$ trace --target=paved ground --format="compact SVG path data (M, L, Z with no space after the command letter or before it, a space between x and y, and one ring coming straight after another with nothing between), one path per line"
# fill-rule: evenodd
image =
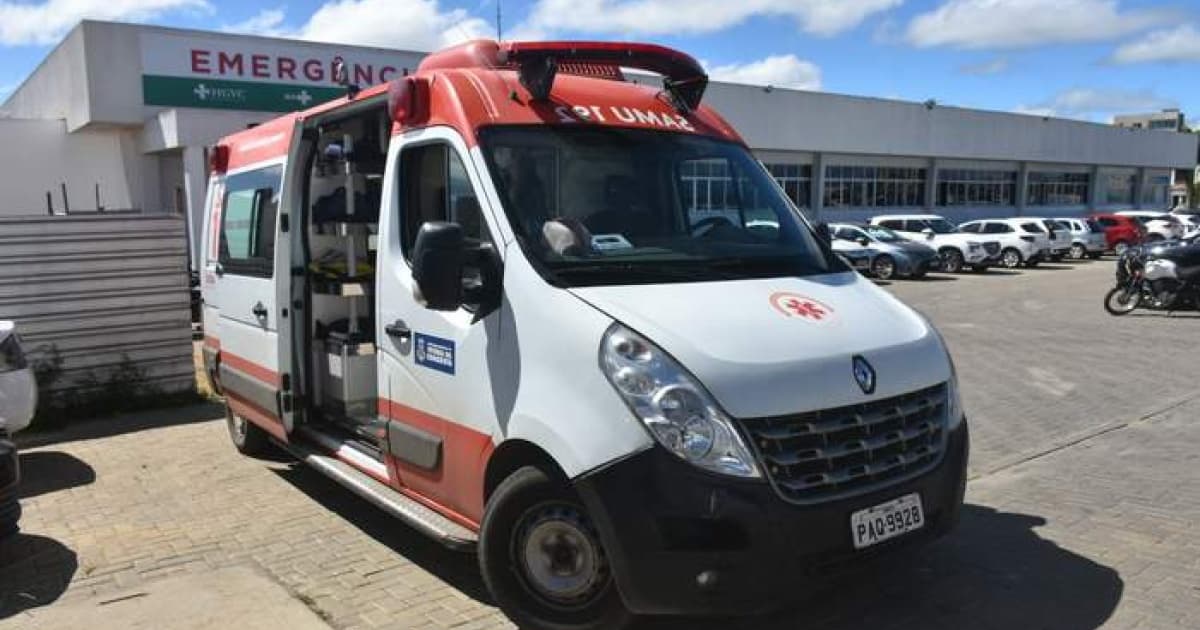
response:
M895 282L888 288L936 320L955 352L972 424L974 449L967 510L960 529L948 539L808 594L807 607L767 618L705 621L651 621L649 628L681 629L1024 628L1196 628L1200 626L1200 401L1196 373L1200 317L1143 315L1114 320L1103 312L1100 301L1112 278L1110 261L914 283ZM201 575L230 567L248 567L273 579L335 628L509 628L488 602L471 556L446 552L319 476L283 461L263 462L236 457L211 407L90 423L65 434L40 438L22 456L27 476L25 534L0 548L0 627L43 627L56 609L153 589L164 577Z

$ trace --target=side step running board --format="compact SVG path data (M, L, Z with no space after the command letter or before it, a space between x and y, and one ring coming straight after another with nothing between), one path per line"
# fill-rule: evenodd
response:
M408 497L342 461L322 453L302 443L293 442L283 446L300 460L380 508L411 526L420 532L455 550L473 551L478 539L477 534L415 500Z

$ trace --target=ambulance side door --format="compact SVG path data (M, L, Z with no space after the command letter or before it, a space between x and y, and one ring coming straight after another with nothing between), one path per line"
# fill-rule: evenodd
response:
M280 438L285 437L279 404L280 378L275 278L279 274L287 278L287 269L275 269L275 248L283 169L281 161L247 168L226 175L220 202L220 216L212 221L216 230L216 263L213 267L218 305L217 334L220 345L219 377L223 391L232 411Z
M410 257L417 229L426 221L452 221L462 226L467 244L496 243L480 181L462 139L449 128L433 128L407 133L395 139L388 177L392 189L381 215L379 266L377 276L380 414L387 422L389 464L402 485L472 521L482 516L482 471L498 428L489 363L502 349L500 310L478 319L466 306L450 312L429 310L416 301Z

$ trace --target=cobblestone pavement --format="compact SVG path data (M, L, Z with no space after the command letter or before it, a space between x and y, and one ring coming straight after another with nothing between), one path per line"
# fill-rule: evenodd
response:
M1111 279L1110 261L1024 271L889 285L889 289L936 320L954 350L972 423L973 470L963 522L954 535L938 543L906 552L796 598L799 608L768 617L732 620L654 620L644 625L664 629L876 629L993 628L999 629L1200 628L1200 401L1198 383L1200 317L1144 315L1116 319L1105 315L1099 302ZM25 470L23 535L0 546L0 627L38 627L38 607L129 592L161 577L247 564L272 577L336 628L508 628L506 620L489 604L471 555L447 552L315 473L287 462L241 459L227 443L219 408L202 407L87 423L59 435L33 436L21 458Z

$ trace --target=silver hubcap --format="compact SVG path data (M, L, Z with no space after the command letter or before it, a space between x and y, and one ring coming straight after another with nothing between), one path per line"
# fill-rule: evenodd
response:
M876 275L885 278L890 277L894 271L894 263L889 259L883 258L876 261L875 265L876 269L875 268Z
M1020 255L1013 251L1009 251L1004 253L1004 262L1005 266L1010 268L1018 266L1020 263Z
M576 508L566 505L552 505L542 507L527 518L516 549L521 568L530 586L539 595L556 604L563 605L584 605L604 586L607 569L604 557L597 540Z
M1085 252L1084 248L1080 245L1074 245L1072 249L1072 254L1074 258L1079 259L1083 258L1085 256Z

